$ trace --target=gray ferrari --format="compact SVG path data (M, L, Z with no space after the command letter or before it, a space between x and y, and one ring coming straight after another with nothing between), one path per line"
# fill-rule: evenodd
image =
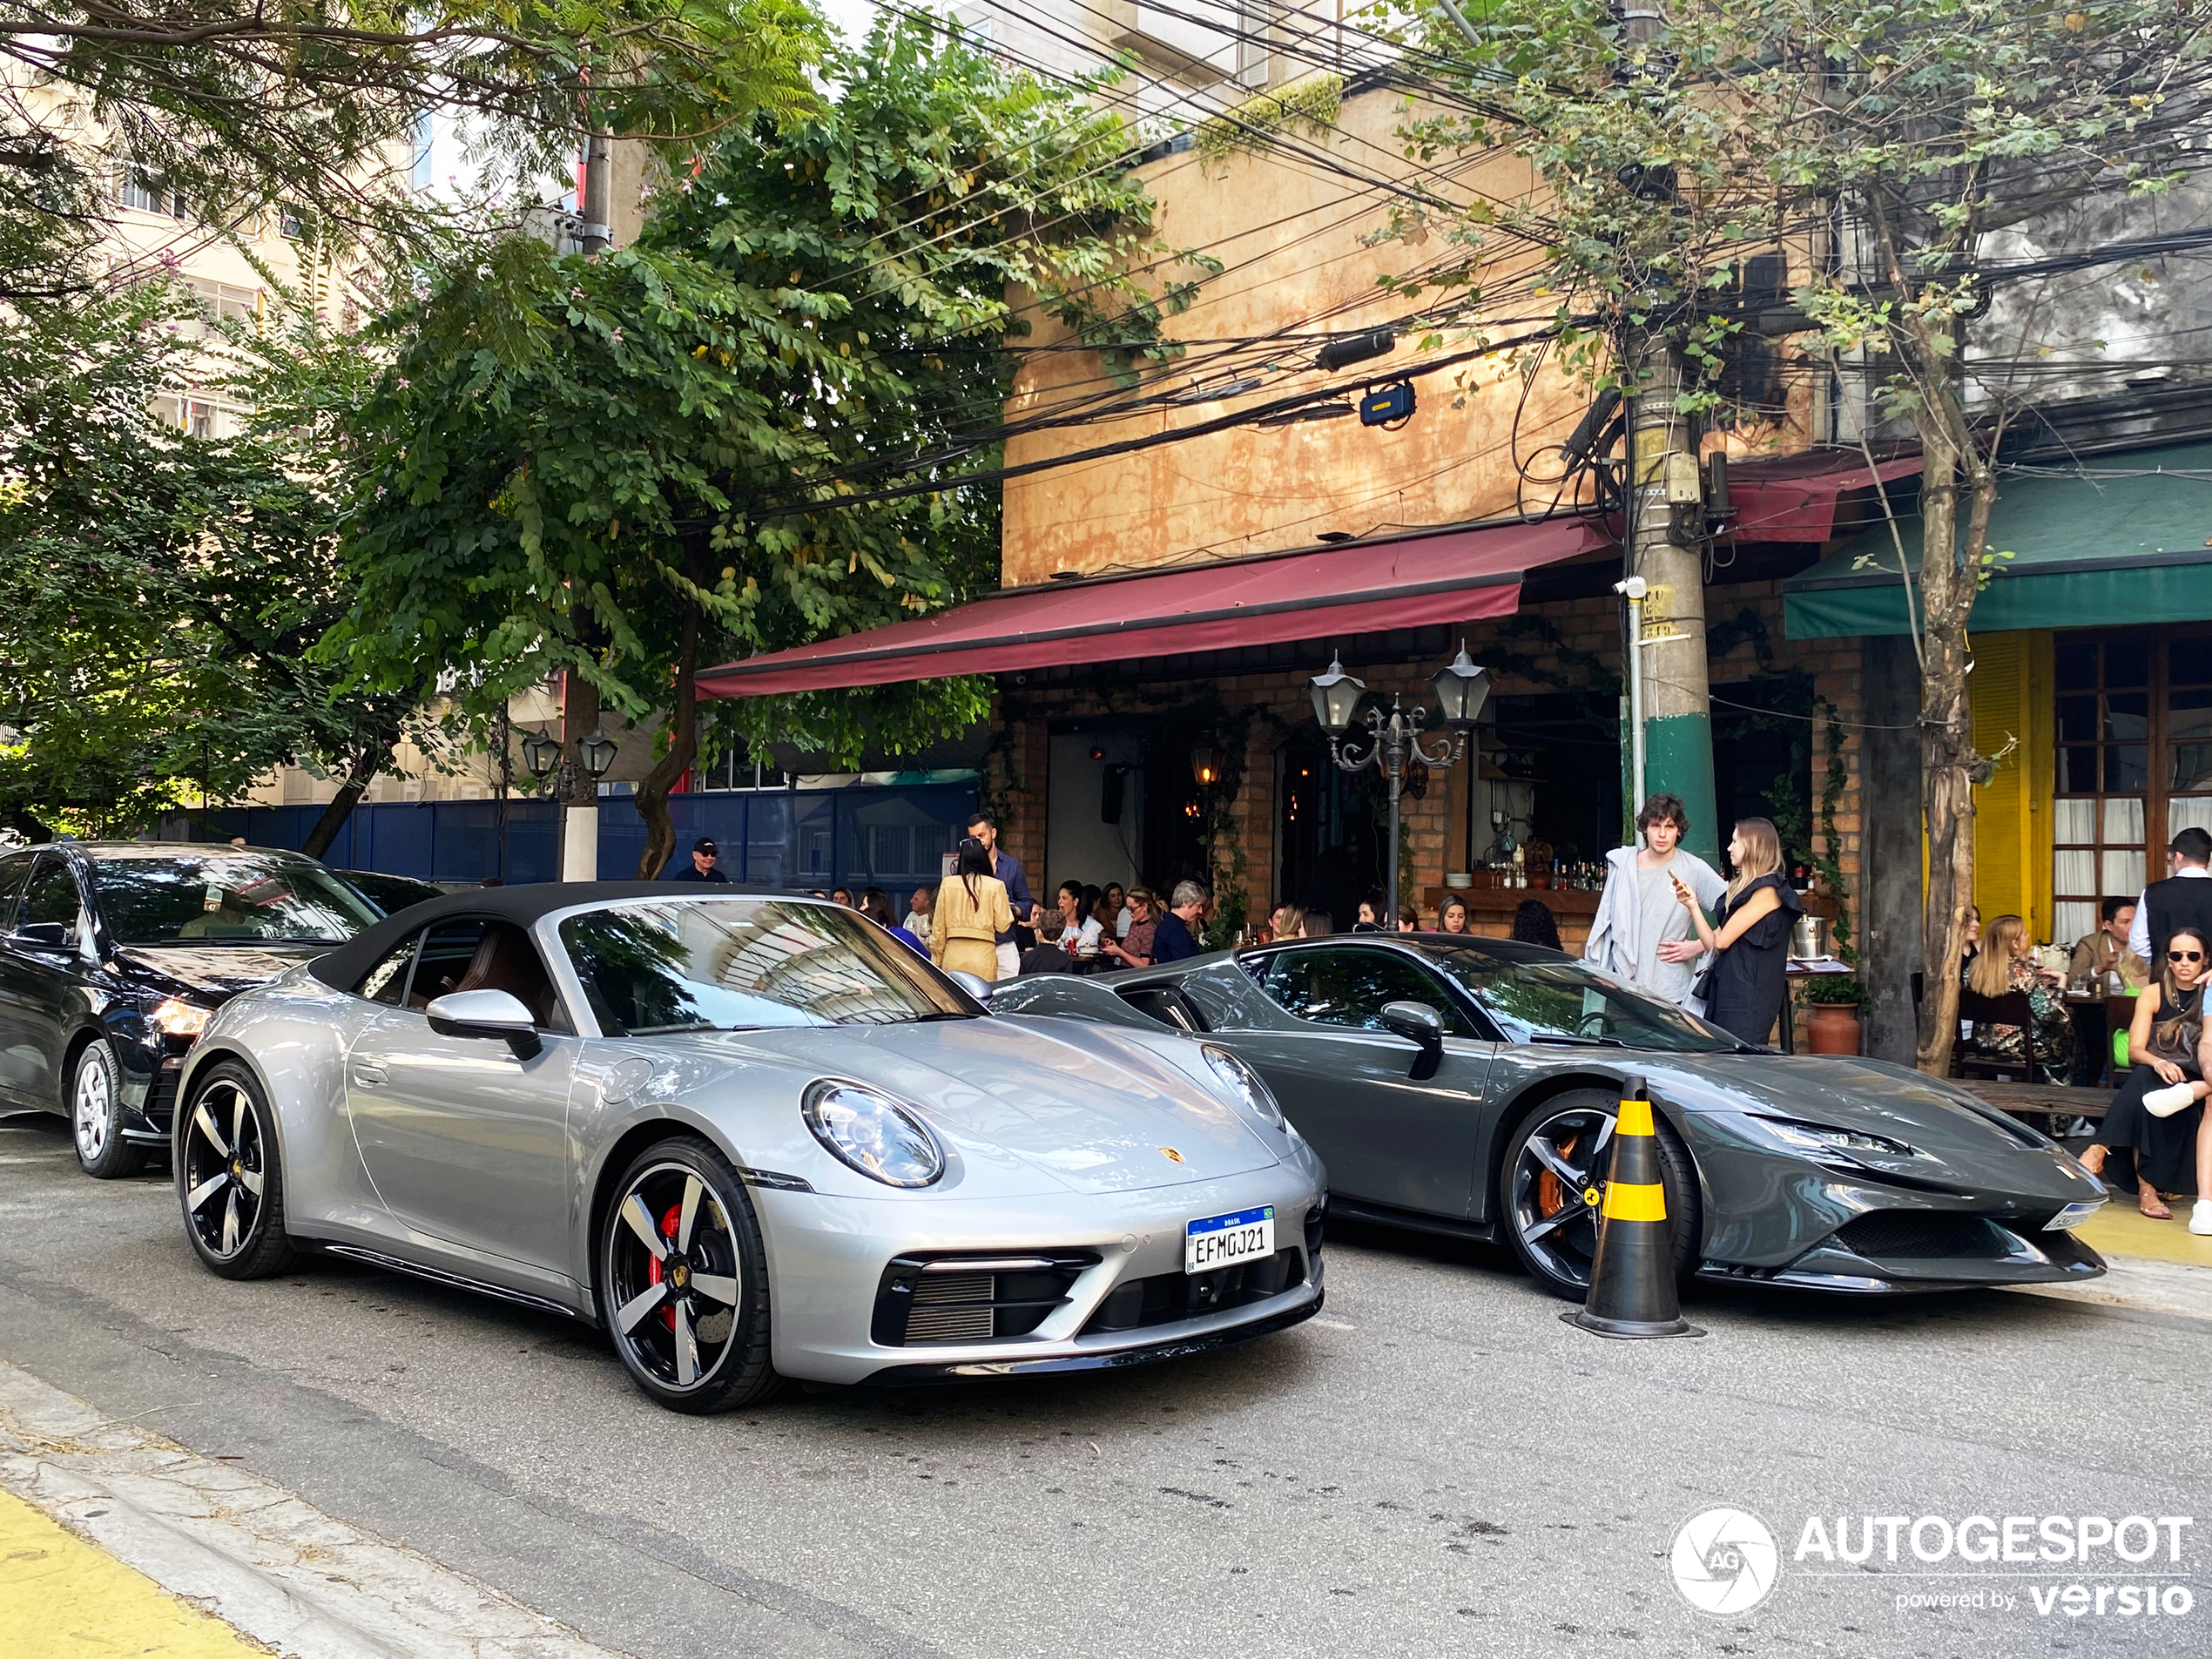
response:
M1099 978L1045 975L997 988L992 1006L1001 1017L1088 1018L1118 1029L1150 1025L1235 1055L1257 1072L1327 1166L1331 1215L1507 1243L1545 1289L1579 1302L1587 1291L1617 1100L1630 1079L1644 1079L1654 1103L1678 1273L1840 1292L1871 1293L2085 1279L2105 1271L2099 1255L2069 1231L2103 1204L2104 1188L2061 1147L1951 1084L1873 1059L1784 1055L1743 1044L1728 1034L1554 951L1490 938L1375 934L1303 941Z
M781 1378L884 1383L1119 1366L1221 1346L1296 1325L1321 1307L1322 1165L1236 1050L1158 1024L993 1018L978 998L860 915L834 904L719 887L602 883L475 890L415 905L215 1012L185 1062L172 1135L177 1190L191 1246L215 1273L239 1279L279 1273L304 1249L327 1251L603 1324L638 1386L670 1408L700 1413L757 1400Z

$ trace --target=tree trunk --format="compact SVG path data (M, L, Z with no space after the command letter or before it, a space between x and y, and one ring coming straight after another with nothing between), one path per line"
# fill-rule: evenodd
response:
M636 877L642 881L657 879L675 852L675 835L667 805L669 792L691 765L698 751L696 680L700 617L698 604L687 599L681 630L666 751L636 789L635 806L646 828L646 841Z
M368 787L390 756L394 742L381 734L357 751L350 762L347 777L303 843L300 851L307 856L320 859L333 843Z
M1993 476L1973 447L1947 382L1920 423L1924 455L1922 592L1925 606L1920 726L1923 793L1928 859L1923 946L1924 998L1916 1056L1919 1069L1932 1076L1947 1076L1958 1034L1958 1006L1966 912L1973 902L1975 846L1972 771L1979 758L1973 747L1967 678L1971 658L1968 628L1995 489ZM1966 474L1972 507L1962 547L1957 510L1961 471Z

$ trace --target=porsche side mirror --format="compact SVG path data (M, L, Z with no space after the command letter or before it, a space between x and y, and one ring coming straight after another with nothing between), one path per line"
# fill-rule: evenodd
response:
M1383 1028L1417 1044L1420 1051L1409 1075L1417 1081L1434 1076L1441 1059L1446 1023L1438 1010L1425 1002L1399 1001L1385 1004L1379 1013Z
M452 992L430 1001L424 1011L431 1029L443 1035L504 1039L524 1059L535 1055L541 1046L530 1012L513 994L496 988Z
M952 969L948 975L953 981L979 1002L988 1007L993 994L993 984L971 973Z

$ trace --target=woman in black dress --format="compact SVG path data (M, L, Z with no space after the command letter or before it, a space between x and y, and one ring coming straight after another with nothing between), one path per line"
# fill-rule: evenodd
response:
M1770 821L1756 817L1738 820L1728 851L1734 874L1714 922L1708 923L1693 893L1676 878L1676 898L1686 909L1704 949L1717 955L1700 988L1708 1002L1704 1018L1747 1042L1765 1044L1784 1011L1788 941L1801 905L1783 875L1779 836Z
M2081 1162L2093 1174L2104 1175L2109 1153L2122 1155L2112 1174L2121 1181L2134 1178L2140 1212L2154 1220L2171 1217L2161 1194L2191 1190L2194 1182L2192 1165L2208 1089L2199 1065L2209 946L2199 929L2184 926L2168 938L2163 972L2138 994L2128 1041L2134 1070L2114 1096L2093 1143L2082 1154Z

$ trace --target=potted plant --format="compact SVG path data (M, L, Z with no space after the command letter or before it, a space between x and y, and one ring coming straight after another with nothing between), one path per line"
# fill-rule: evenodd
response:
M1810 976L1804 982L1801 995L1806 1007L1808 1051L1816 1054L1858 1055L1861 1050L1861 1009L1868 1000L1867 989L1855 971L1846 974L1824 974Z

